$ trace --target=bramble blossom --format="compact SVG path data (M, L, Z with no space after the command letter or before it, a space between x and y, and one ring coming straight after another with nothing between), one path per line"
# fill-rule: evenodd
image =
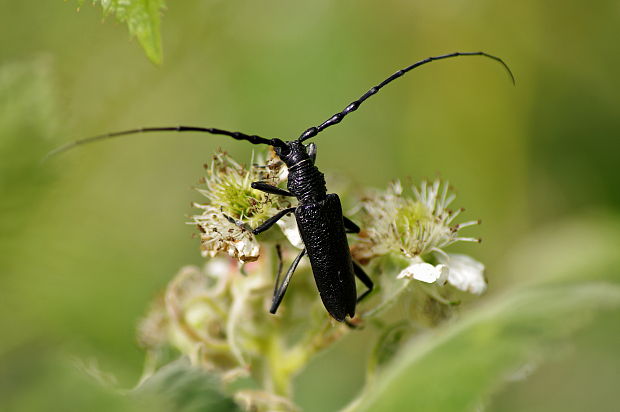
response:
M409 265L399 273L398 278L411 278L427 283L445 284L446 281L459 289L478 294L485 290L486 284L483 274L484 266L468 256L447 254L444 249L456 242L480 242L481 239L461 236L460 230L480 223L480 221L470 221L458 224L453 223L455 219L464 209L452 210L448 208L455 198L454 194L450 193L448 184L436 179L431 185L424 181L419 187L413 187L414 198L403 196L403 189L399 181L390 185L385 192L379 192L364 199L361 206L365 230L360 241L354 248L354 256L363 261L391 253L402 255L409 261Z

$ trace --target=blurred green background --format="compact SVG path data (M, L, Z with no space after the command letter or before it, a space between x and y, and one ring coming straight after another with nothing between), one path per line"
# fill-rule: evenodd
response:
M467 208L466 218L483 219L483 225L469 231L485 242L459 248L487 264L490 287L486 300L515 284L540 265L594 259L593 250L617 247L620 206L619 138L620 132L620 48L620 4L616 1L577 1L463 2L382 1L244 2L202 1L169 2L162 23L164 62L159 68L150 63L124 26L110 17L103 23L100 7L59 1L24 2L0 0L0 410L120 410L126 406L86 378L75 365L94 365L116 376L121 387L132 387L140 373L144 355L135 343L135 327L150 301L183 264L201 264L193 227L184 224L198 195L193 189L213 151L221 146L240 161L250 161L251 145L208 135L148 135L83 147L41 165L40 160L48 150L68 141L105 132L142 126L183 124L211 126L288 139L321 122L394 71L424 57L455 51L485 51L505 58L518 78L514 88L499 65L481 58L454 59L423 67L382 91L339 125L318 136L318 166L329 176L346 178L356 186L384 187L390 179L443 176L457 188L457 205ZM490 411L615 409L620 377L620 328L617 311L602 315L573 338L565 355L538 368L529 379L502 388L488 405ZM364 367L360 362L368 350L363 333L350 337L314 362L297 380L296 400L307 411L334 410L346 404L362 387ZM532 245L538 247L529 260L518 254ZM572 249L557 248L558 240L571 243ZM611 233L600 240L600 227ZM617 265L606 269L617 275Z

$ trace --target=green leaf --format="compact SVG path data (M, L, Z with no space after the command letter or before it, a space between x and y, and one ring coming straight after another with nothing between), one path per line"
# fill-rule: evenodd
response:
M371 354L367 368L367 375L369 379L373 379L377 370L392 360L398 349L402 341L411 334L412 328L409 322L403 321L392 325L382 332Z
M165 404L162 410L185 412L212 411L224 412L231 411L239 411L238 407L232 399L219 391L218 387L219 381L216 377L203 370L190 366L186 359L180 359L165 366L143 383L133 394L139 398L145 398L149 400L156 398Z
M100 3L103 10L104 16L113 15L121 22L127 24L131 35L135 35L143 48L149 59L156 64L161 64L163 56L162 51L160 29L160 13L164 6L164 0L93 0L93 3ZM79 7L83 5L84 0L78 0Z
M397 355L387 369L376 377L357 401L349 406L348 410L365 411L391 411L398 410L469 411L478 409L489 401L490 396L511 378L518 378L524 369L531 369L546 360L560 354L569 343L571 334L588 324L600 310L620 307L620 286L618 282L620 263L617 248L606 248L589 251L583 247L583 236L579 236L571 243L566 241L565 233L589 233L593 242L594 233L602 234L597 244L618 244L619 232L609 233L611 227L617 227L613 221L601 222L588 221L581 225L569 224L565 229L554 227L558 237L545 237L546 241L538 244L540 249L519 260L523 274L529 278L538 278L537 283L526 280L510 289L479 306L457 321L426 335L417 337ZM575 262L570 269L563 265L551 265L550 261L564 261L577 251L577 245L581 245L579 251L582 263ZM545 262L538 260L538 254L544 256ZM562 248L554 248L557 243L563 244Z
M549 354L558 341L583 324L593 309L620 304L620 287L610 284L592 284L575 286L547 288L543 290L520 293L485 306L458 324L410 345L386 373L374 381L374 387L363 400L360 411L428 410L473 410L484 401L502 382L505 378L530 362L537 362Z

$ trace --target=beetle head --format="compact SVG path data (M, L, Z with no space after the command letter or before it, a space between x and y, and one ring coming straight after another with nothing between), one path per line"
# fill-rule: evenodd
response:
M284 146L275 146L274 149L277 156L289 167L290 167L304 160L312 159L313 154L316 155L316 147L313 143L307 146L297 140L287 141Z

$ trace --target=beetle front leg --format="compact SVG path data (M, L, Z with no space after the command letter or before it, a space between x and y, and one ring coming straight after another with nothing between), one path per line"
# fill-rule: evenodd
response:
M251 187L256 190L258 190L266 193L284 196L295 197L292 193L280 188L261 181L251 183Z
M275 314L285 294L288 287L293 274L295 271L301 259L306 253L306 249L303 249L295 259L289 268L281 284L278 286L277 282L278 282L280 275L280 269L278 272L276 279L276 284L273 297L272 305L270 309L270 313ZM281 260L281 255L278 251L278 255ZM279 266L281 269L281 264Z

